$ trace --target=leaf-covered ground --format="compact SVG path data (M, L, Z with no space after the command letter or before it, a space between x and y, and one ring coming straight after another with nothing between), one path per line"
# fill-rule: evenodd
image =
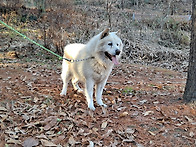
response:
M60 65L50 64L43 65L36 63L19 62L19 60L2 59L0 63L0 142L0 146L4 146L8 147L19 146L29 147L34 146L94 146L120 146L153 147L157 146L170 147L179 146L188 147L192 147L196 146L196 106L183 103L182 98L185 83L186 74L155 67L130 64L122 64L114 68L112 73L109 78L103 94L103 100L108 106L106 109L98 106L95 104L96 110L93 112L87 109L87 105L84 95L75 92L70 84L68 89L68 93L66 97L59 96L62 86L62 82L60 78L61 69Z

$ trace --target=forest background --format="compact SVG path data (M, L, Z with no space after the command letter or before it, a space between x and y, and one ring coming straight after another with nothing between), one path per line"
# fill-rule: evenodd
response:
M4 146L8 147L19 146L29 147L36 146L91 146L126 146L143 147L166 146L168 147L179 146L195 147L196 143L195 137L196 135L196 108L195 104L185 104L182 98L185 88L189 54L190 49L191 19L191 0L0 0L0 19L28 37L58 54L62 55L64 46L70 43L86 43L92 37L106 28L110 28L113 31L119 31L119 35L123 42L124 46L122 58L120 66L115 66L108 80L103 93L103 101L109 106L105 108L100 107L95 104L96 110L92 112L88 110L84 95L76 93L70 85L68 88L68 94L65 98L59 96L62 86L62 81L60 77L61 71L61 62L58 58L10 30L5 26L0 23L0 146Z

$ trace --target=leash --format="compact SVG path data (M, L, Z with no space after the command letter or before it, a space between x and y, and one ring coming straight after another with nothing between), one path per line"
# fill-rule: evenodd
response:
M23 34L19 32L13 28L2 21L0 19L0 23L2 24L13 31L17 34L21 36L25 39L26 39L31 42L35 44L41 48L47 51L56 56L61 60L63 60L63 59L69 62L74 63L72 62L77 62L84 61L89 59L93 59L95 57L90 57L83 59L71 59L65 58L57 54L43 46L33 40L29 38Z

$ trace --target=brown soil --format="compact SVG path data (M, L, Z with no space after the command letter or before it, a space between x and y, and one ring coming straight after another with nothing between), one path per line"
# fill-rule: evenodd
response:
M147 66L128 64L122 64L114 68L112 73L109 78L103 94L103 100L108 105L107 109L97 106L95 101L96 110L93 112L87 109L87 105L83 94L79 94L75 92L70 83L67 96L63 98L59 96L62 85L60 77L61 67L51 64L45 65L41 65L37 63L22 63L17 59L3 60L0 64L0 118L1 122L0 137L0 146L61 146L85 146L94 144L96 146L135 146L140 147L145 146L160 147L158 146L168 147L181 146L194 147L196 134L196 106L183 103L182 97L186 79L186 74L165 69Z

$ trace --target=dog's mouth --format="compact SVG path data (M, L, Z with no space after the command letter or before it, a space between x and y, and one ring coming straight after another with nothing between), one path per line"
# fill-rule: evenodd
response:
M107 52L105 52L106 57L107 57L116 65L120 64L119 63L116 57L116 55L112 55Z

